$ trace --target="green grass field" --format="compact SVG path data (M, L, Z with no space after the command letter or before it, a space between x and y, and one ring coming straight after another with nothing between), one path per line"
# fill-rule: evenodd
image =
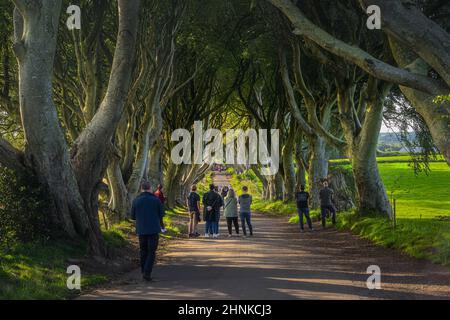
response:
M392 222L386 219L372 216L366 217L357 216L353 213L339 213L338 227L349 230L380 245L399 249L417 258L425 258L446 265L450 265L450 220L450 186L450 167L444 162L436 162L430 163L430 172L426 174L422 172L417 175L409 165L410 156L401 156L397 157L380 157L379 169L389 196L396 199L396 207L397 225L394 230ZM255 199L253 207L255 211L276 215L288 216L291 223L298 223L295 204L281 201L267 201L261 200L261 185L251 173L238 176L234 175L232 179L232 186L238 190L245 184L248 185ZM340 160L336 160L333 165L349 166ZM311 216L316 216L317 212L313 211Z
M423 173L416 175L414 173L407 163L383 163L378 166L390 198L393 195L397 200L397 218L417 219L424 218L434 218L438 216L445 216L450 217L450 167L445 163L431 163L430 166L431 171L427 174Z

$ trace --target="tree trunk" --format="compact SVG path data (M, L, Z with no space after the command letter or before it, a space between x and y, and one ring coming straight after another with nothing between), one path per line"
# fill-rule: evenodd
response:
M9 142L4 139L0 136L0 165L1 165L18 172L22 172L26 170L24 162L24 157L23 153L13 147Z
M147 177L152 186L156 186L163 183L163 177L162 154L162 149L161 142L157 141L152 147L149 154L148 167Z
M327 178L328 174L328 159L326 149L327 145L325 141L322 137L318 137L314 138L310 138L310 155L309 162L308 181L311 207L316 208L320 207L319 193L322 187L322 180Z
M167 207L170 208L175 208L177 204L177 201L180 195L181 189L181 179L183 175L184 165L177 165L170 163L167 171L167 175L165 178L165 184Z
M285 189L283 197L283 201L291 201L294 197L295 188L296 182L296 176L294 166L294 161L293 157L295 136L295 132L294 119L291 120L291 126L285 146L283 147L282 156L284 176L284 181Z
M361 214L375 213L391 217L392 210L385 188L379 173L376 156L379 133L382 125L384 100L390 88L390 85L382 85L382 89L378 89L377 81L374 80L375 84L369 92L364 122L359 133L354 132L355 128L346 120L342 121L345 134L350 145L349 155L352 160L352 169L354 177L357 194L356 198L358 210ZM352 103L353 90L350 86L345 88L339 86L339 97L338 101L340 113L343 114L344 110L352 110L352 106L346 105Z
M110 189L110 198L109 209L116 215L118 220L121 220L125 218L130 216L131 210L131 204L127 189L123 179L122 172L120 168L120 159L118 155L114 154L111 158L107 171L107 175Z
M283 175L279 173L278 172L275 176L275 200L283 200L284 188Z
M96 114L75 142L72 150L71 159L76 175L80 192L84 202L84 207L94 228L95 235L98 239L102 238L100 231L98 216L98 200L99 188L105 175L112 144L112 140L121 119L130 86L135 50L135 46L139 16L140 0L132 1L118 0L119 16L119 24L116 47L107 90L104 98Z
M15 17L15 28L16 40L14 46L19 66L19 88L20 110L26 141L25 154L27 166L35 172L41 183L48 191L52 209L50 215L55 226L68 236L74 238L81 236L90 241L94 253L103 255L101 239L95 236L96 225L91 225L83 205L83 200L78 191L77 181L70 162L68 147L61 127L53 100L52 84L53 76L53 67L61 5L61 1L43 1L36 2L16 1Z
M296 190L299 190L302 185L306 187L306 171L303 154L303 137L301 134L295 146L295 151L296 173Z

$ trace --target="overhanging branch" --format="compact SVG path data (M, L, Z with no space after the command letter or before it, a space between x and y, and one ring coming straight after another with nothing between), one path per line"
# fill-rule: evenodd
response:
M331 35L311 22L299 9L296 5L289 0L268 0L284 13L295 27L294 34L305 37L316 43L321 47L330 52L338 56L355 64L368 73L376 78L436 95L442 92L443 87L442 83L422 75L415 74L403 69L395 67L377 59L358 47L349 45Z

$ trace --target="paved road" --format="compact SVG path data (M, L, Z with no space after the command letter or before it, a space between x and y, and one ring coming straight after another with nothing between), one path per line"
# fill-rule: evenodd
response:
M129 274L119 283L81 298L84 299L337 299L450 299L450 269L424 261L410 258L393 250L377 247L348 233L336 231L332 228L318 231L300 234L295 226L288 224L285 218L276 218L259 215L254 215L255 236L253 238L223 237L219 239L188 239L174 241L170 246L169 252L160 260L154 271L154 277L160 281L152 283L142 283L138 270ZM369 290L366 285L367 277L366 270L369 265L379 265L382 273L380 290ZM224 220L220 232L225 235Z

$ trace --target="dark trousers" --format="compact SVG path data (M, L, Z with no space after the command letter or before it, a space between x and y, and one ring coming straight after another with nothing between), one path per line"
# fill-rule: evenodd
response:
M301 230L304 230L304 226L303 215L306 217L309 228L312 229L312 224L309 212L309 208L297 208L298 213L299 217L299 221Z
M322 225L324 228L326 224L326 220L327 212L329 211L332 215L332 221L333 225L336 224L336 211L334 207L335 206L329 205L327 206L321 206L321 215Z
M140 256L141 268L142 274L148 277L151 276L156 257L156 251L158 246L159 240L159 234L154 234L150 235L139 235L140 252Z
M250 233L250 235L253 235L253 230L251 222L251 213L243 212L240 213L241 219L241 223L244 236L245 235L247 235L246 228L246 223L247 223Z
M231 236L232 232L232 224L234 224L235 230L237 235L238 233L239 235L239 230L238 217L228 217L226 218L227 222L228 231Z

